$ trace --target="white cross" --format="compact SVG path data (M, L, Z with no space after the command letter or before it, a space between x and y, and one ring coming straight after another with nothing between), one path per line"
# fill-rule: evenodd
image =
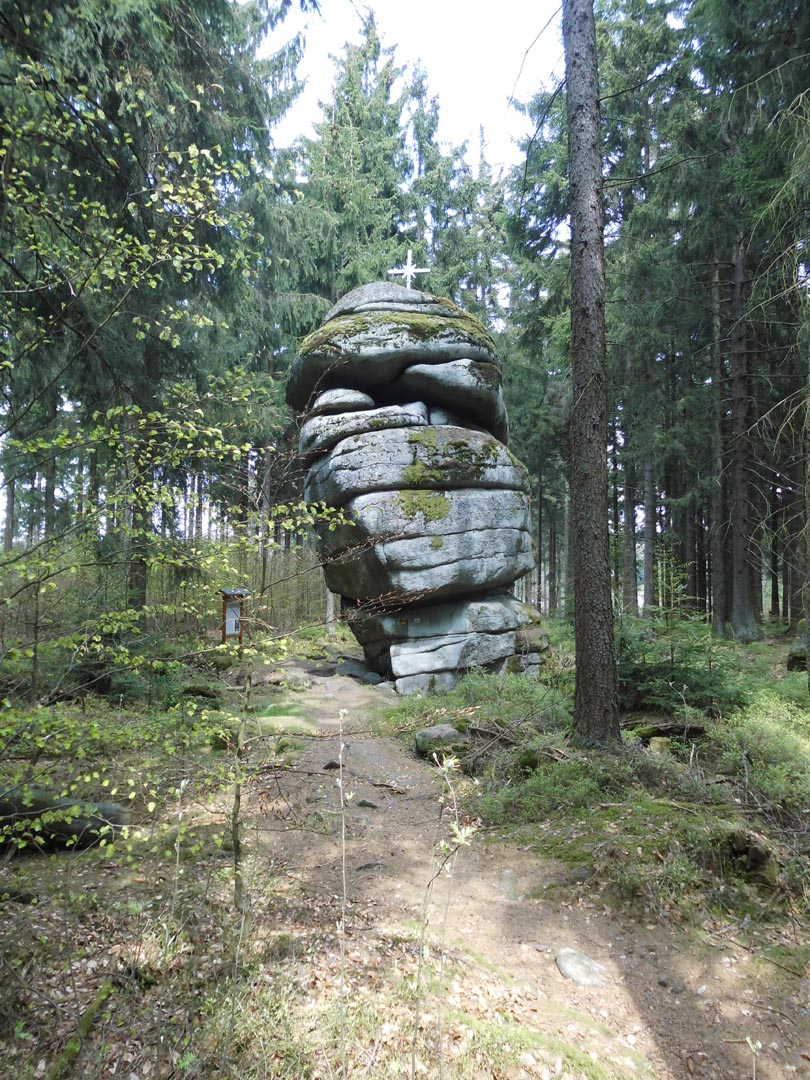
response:
M389 270L388 273L392 275L401 276L404 278L406 287L410 289L413 279L417 274L421 274L429 272L429 268L417 268L413 262L412 249L408 249L406 262L404 268Z

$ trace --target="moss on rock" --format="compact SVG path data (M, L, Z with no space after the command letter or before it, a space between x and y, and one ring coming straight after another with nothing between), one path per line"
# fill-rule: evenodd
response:
M419 488L427 486L443 486L443 474L440 469L427 466L419 461L411 465L405 467L402 472L403 481L408 487Z
M459 316L447 316L399 311L380 311L341 315L334 318L305 338L300 347L299 355L303 359L312 354L340 356L350 346L352 339L366 335L390 337L402 332L417 341L427 342L440 337L474 345L495 356L496 350L494 341L484 326L471 315Z
M438 434L436 426L428 426L408 431L408 441L412 446L425 448L435 450L438 448Z
M434 522L446 519L450 512L450 503L443 493L427 491L413 491L409 490L399 492L397 497L403 513L407 518L414 518L418 513L422 515L426 523Z

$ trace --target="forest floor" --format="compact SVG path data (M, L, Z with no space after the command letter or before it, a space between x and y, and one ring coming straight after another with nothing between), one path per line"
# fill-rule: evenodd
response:
M132 864L117 853L65 853L46 863L37 857L16 860L7 882L32 884L47 904L6 904L0 933L1 1075L59 1080L65 1077L292 1078L423 1076L459 1080L541 1078L624 1080L631 1077L777 1080L810 1075L810 978L789 964L798 929L785 921L765 927L711 917L697 925L663 923L612 901L576 867L542 855L542 831L531 845L515 846L499 831L454 816L453 798L440 771L411 752L409 739L384 734L381 720L396 702L392 692L337 673L335 658L282 664L285 690L268 685L269 668L256 665L252 706L299 731L298 749L283 767L258 760L242 793L246 913L234 912L228 851L210 845L232 809L226 786L176 813L182 824L155 855ZM561 975L556 958L566 948L590 957L598 985L586 986ZM467 845L454 847L452 822L476 827ZM84 1034L67 1058L59 1056L78 1026ZM449 780L460 793L472 780ZM771 959L776 941L786 962Z
M700 928L664 925L614 907L587 884L580 869L504 841L497 831L480 829L436 878L443 843L451 842L451 807L438 769L417 758L403 742L376 734L375 718L391 704L392 693L334 673L330 665L316 664L307 671L312 687L298 694L306 714L320 730L281 787L274 778L252 794L269 822L287 819L289 828L272 834L260 830L288 884L287 898L323 911L333 927L339 920L345 872L346 996L384 1019L378 1029L365 1025L365 1045L354 1044L349 1055L357 1069L374 1055L400 1053L413 1015L386 1002L386 968L414 968L414 938L423 936L433 959L445 957L444 987L433 984L421 1007L420 1027L428 1036L416 1056L417 1073L455 1077L457 1066L477 1041L476 1020L509 1044L519 1030L526 1040L494 1071L482 1065L471 1076L652 1076L660 1080L692 1077L733 1080L751 1076L767 1080L810 1075L810 982L761 959L755 937L737 925L709 918ZM299 971L299 985L307 997L335 994L338 937ZM601 966L602 985L586 987L562 976L555 957L565 947L580 951ZM336 771L341 746L346 810L342 814ZM332 825L314 835L299 825L325 817ZM444 1073L439 1071L440 1026Z

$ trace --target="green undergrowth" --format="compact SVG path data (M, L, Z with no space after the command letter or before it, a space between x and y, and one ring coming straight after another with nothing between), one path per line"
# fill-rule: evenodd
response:
M30 792L47 793L57 799L71 799L80 804L112 804L123 809L123 814L114 811L116 818L126 817L128 823L115 841L119 851L130 854L149 837L161 848L167 830L158 824L162 814L175 811L179 797L199 805L229 789L238 771L266 761L284 763L303 745L295 737L312 735L316 728L300 714L299 703L282 701L252 706L244 716L244 732L250 763L237 767L235 752L245 695L233 691L229 705L186 697L175 706L161 710L139 706L118 709L103 699L86 698L80 703L63 702L48 707L6 708L0 714L0 795L30 804ZM28 845L39 846L46 834L36 822L0 819L0 845L12 844L24 852Z
M470 776L466 795L469 811L523 845L575 865L583 889L627 902L666 918L694 918L709 910L759 918L805 910L810 896L810 704L802 677L784 673L782 653L770 643L744 647L724 643L696 674L697 691L682 683L665 708L662 694L634 702L646 708L644 725L635 715L619 747L601 752L577 747L571 737L572 678L560 648L539 683L520 677L473 672L442 697L405 699L392 714L388 723L403 734L437 723L450 723L467 734L460 765ZM697 639L697 628L688 626L683 640L672 637L667 647L689 657ZM716 679L711 702L699 709L709 672Z
M664 611L643 619L621 616L616 625L616 648L619 703L621 708L629 710L640 709L670 712L685 707L694 707L716 715L742 704L746 697L746 687L739 661L740 645L713 638L710 627L702 618L674 617L669 612Z
M331 632L321 623L301 628L289 636L288 643L290 655L299 660L319 660L339 655L349 649L356 649L358 644L345 623L337 622Z

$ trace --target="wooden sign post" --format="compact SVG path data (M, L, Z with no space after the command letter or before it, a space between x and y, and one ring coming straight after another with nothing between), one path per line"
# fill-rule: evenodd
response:
M236 638L241 646L243 639L243 600L250 595L245 589L228 589L224 588L220 590L222 597L222 645Z

